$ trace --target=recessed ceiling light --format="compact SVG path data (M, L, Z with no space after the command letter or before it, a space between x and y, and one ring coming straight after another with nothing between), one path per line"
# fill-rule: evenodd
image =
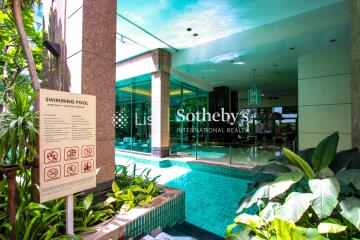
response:
M189 32L192 31L192 28L187 28L185 29Z
M242 61L237 61L239 62L236 62L233 64L242 65L246 63Z
M295 47L290 47L289 50L295 50L297 48Z
M198 36L198 33L194 33L193 36L196 37Z

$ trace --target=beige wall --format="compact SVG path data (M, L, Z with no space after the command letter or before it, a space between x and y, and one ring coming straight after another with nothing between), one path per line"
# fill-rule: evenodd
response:
M349 48L345 47L340 47L335 43L326 48L298 57L298 80L299 140L299 149L304 149L310 147L315 147L319 141L335 131L339 131L340 137L338 150L351 148L351 94L350 85L351 81Z

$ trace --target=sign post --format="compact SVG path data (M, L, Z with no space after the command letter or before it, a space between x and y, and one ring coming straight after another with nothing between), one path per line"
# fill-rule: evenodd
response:
M96 187L96 97L88 95L76 94L65 92L41 89L39 97L40 101L40 129L39 140L40 144L39 151L39 195L40 203L46 202L55 199L66 197L66 230L68 234L73 234L73 194L79 192Z
M75 234L74 233L74 229L73 225L74 219L73 200L73 195L69 195L67 196L66 197L66 234L71 235Z

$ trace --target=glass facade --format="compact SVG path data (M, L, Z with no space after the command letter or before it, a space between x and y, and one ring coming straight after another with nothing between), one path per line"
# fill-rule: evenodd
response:
M286 146L291 149L296 149L297 127L297 107L276 107L244 108L238 109L236 105L238 99L228 94L234 94L225 87L221 87L213 92L208 92L179 81L172 77L170 81L170 155L181 157L192 157L196 159L229 164L254 165L264 163L270 158L280 154L282 147ZM120 150L147 153L151 153L151 97L152 93L151 84L151 73L141 76L116 82L116 148ZM234 124L222 121L210 121L202 116L205 114L217 114L225 112L239 114Z
M170 146L170 154L188 154L194 152L195 144L200 141L206 141L208 138L208 134L196 131L196 129L208 127L208 121L197 121L191 114L189 118L183 119L179 118L178 110L183 115L191 113L201 112L203 108L208 112L208 93L192 86L172 80L170 84L170 135L171 139Z
M116 142L115 144L117 149L141 152L150 153L151 151L151 83L151 74L145 75L117 82L116 87L116 112L115 123L116 129L115 134Z

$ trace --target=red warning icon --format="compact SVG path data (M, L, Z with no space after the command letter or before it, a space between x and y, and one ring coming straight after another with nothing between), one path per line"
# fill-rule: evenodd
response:
M85 158L94 157L94 145L85 145L81 147L82 151L82 158Z
M56 180L61 178L61 166L59 165L55 165L57 166L45 167L44 170L44 181L51 181Z
M76 146L72 146L74 147L66 147L64 151L65 159L66 160L74 160L79 158L79 148Z
M64 176L67 177L77 175L79 171L79 164L76 162L72 163L66 164L64 166Z
M60 148L56 148L54 149L45 149L44 152L44 160L45 164L58 162L61 161L61 152Z
M81 172L84 173L93 171L95 169L94 162L93 160L85 160L87 161L83 161L81 164Z

